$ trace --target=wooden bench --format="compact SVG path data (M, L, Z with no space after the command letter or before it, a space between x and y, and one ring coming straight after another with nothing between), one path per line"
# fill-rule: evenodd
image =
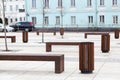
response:
M60 73L64 71L64 54L0 54L0 60L7 60L20 61L55 61L55 73Z
M6 36L6 38L11 38L11 42L14 43L16 42L16 36ZM5 38L5 36L0 36L0 38Z
M87 35L99 35L108 34L110 33L104 32L86 32L84 37L87 38Z
M37 31L36 33L38 36L40 32L43 33L41 32L48 33L53 33L53 35L56 35L56 31Z
M52 48L52 45L79 45L81 43L79 42L46 42L46 52L50 52Z

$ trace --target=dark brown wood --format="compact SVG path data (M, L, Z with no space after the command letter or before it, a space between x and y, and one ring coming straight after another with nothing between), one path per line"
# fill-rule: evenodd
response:
M60 73L64 71L64 54L25 54L21 53L23 54L0 54L0 60L7 60L20 61L55 61L55 73Z
M14 43L16 42L16 36L6 36L6 38L11 38L11 42ZM5 36L0 36L0 38L5 38Z
M53 35L56 35L56 31L55 32L54 30Z
M23 31L22 34L22 38L24 43L27 43L28 41L28 32L27 31Z
M104 34L100 37L102 37L101 42L101 48L102 52L109 52L110 48L110 35L108 34Z
M39 31L37 31L36 34L39 35Z
M64 35L64 28L60 28L60 35Z
M87 38L87 35L98 35L109 34L108 32L86 32L84 37Z
M81 73L92 73L92 72L94 69L94 43L92 42L81 42L79 46L79 68L81 71Z
M115 39L118 39L119 38L119 34L120 30L119 29L115 29L114 33L115 37Z
M41 32L48 33L53 33L53 35L56 35L56 31L53 31L45 30L43 31L37 31L36 33L38 36L40 32L43 33Z
M81 43L79 42L46 42L46 52L51 52L52 46L53 45L79 45Z

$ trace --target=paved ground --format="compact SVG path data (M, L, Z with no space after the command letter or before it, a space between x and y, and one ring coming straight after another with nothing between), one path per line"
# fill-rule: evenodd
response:
M6 52L2 50L5 50L4 41L4 39L0 38L0 53L19 54L29 53L34 54L38 54L42 53L48 54L52 53L55 54L64 54L65 56L65 70L63 73L59 74L55 74L54 71L54 62L32 61L23 61L25 62L19 61L0 61L0 80L120 80L120 48L120 40L118 39L114 39L114 33L110 33L111 41L110 45L111 43L110 52L108 53L102 53L101 50L101 36L99 35L95 36L91 35L89 35L87 39L84 39L84 33L68 33L66 32L63 39L61 37L58 32L56 36L55 36L51 33L45 33L44 40L45 42L63 41L81 41L81 42L85 41L89 41L94 42L94 46L95 46L94 50L95 58L95 64L94 68L95 68L92 74L82 74L79 69L79 62L78 46L53 46L53 48L52 52L48 52L46 53L45 48L45 43L41 43L42 38L41 37L41 33L39 36L35 33L33 32L29 33L29 42L27 43L23 43L22 40L22 35L19 31L19 33L12 32L8 32L7 35L15 35L17 38L16 43L11 43L11 39L7 39L8 45L8 49L12 51ZM2 33L0 33L0 35L5 35Z

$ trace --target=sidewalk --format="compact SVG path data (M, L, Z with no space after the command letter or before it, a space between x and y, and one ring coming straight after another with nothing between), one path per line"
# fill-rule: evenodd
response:
M0 61L0 80L120 80L120 52L119 54L120 48L120 40L114 38L114 33L110 33L111 42L110 45L111 45L109 53L102 53L101 50L101 37L100 35L94 36L96 35L89 35L87 39L84 39L84 33L78 33L80 32L73 33L65 32L65 34L63 40L58 32L55 37L53 34L54 33L45 33L44 36L44 40L45 42L64 41L70 41L82 42L89 41L94 42L94 52L95 64L93 73L89 74L82 74L79 69L79 55L78 46L53 46L52 52L46 52L45 49L45 43L41 43L41 33L38 37L35 32L30 32L29 35L29 39L28 43L23 43L22 40L22 35L19 31L19 33L13 32L8 32L7 35L15 35L17 39L16 38L16 43L11 43L11 40L9 39L7 40L8 44L8 49L12 51L7 52L3 51L5 52L1 51L6 49L5 48L4 39L0 38L0 53L20 54L29 53L34 54L38 54L43 53L48 54L52 53L53 54L64 54L65 58L65 69L63 73L59 74L55 74L54 71L54 62L40 61ZM5 35L2 33L0 33L0 35Z

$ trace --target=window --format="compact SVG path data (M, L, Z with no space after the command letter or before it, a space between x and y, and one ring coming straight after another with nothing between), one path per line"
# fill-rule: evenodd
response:
M10 20L11 24L13 21L11 18Z
M16 23L17 22L17 18L15 18Z
M118 24L118 16L113 16L113 24Z
M76 17L75 16L71 16L71 24L74 25L76 24Z
M23 6L23 10L25 8L24 4Z
M56 16L56 25L60 25L60 16Z
M38 22L35 21L37 21L36 17L32 17L32 21L34 25L35 24Z
M71 0L71 7L75 7L75 0Z
M90 7L92 6L92 0L87 0L87 6Z
M20 21L22 21L22 17L20 17Z
M16 5L16 12L18 9L18 5Z
M62 8L62 0L58 0L58 7Z
M45 0L45 8L49 8L49 0Z
M44 17L44 24L47 25L49 24L48 16Z
M88 22L89 24L93 23L93 16L88 16Z
M36 8L36 0L32 0L32 8Z
M26 20L24 16L24 22Z
M10 7L10 11L13 11L13 8L11 4Z
M4 10L7 11L6 5L5 7L4 5Z
M117 0L112 0L112 4L113 6L117 6Z
M100 0L100 6L104 6L104 0Z
M104 15L100 15L99 19L100 17L100 23L104 23L105 19L104 21Z

